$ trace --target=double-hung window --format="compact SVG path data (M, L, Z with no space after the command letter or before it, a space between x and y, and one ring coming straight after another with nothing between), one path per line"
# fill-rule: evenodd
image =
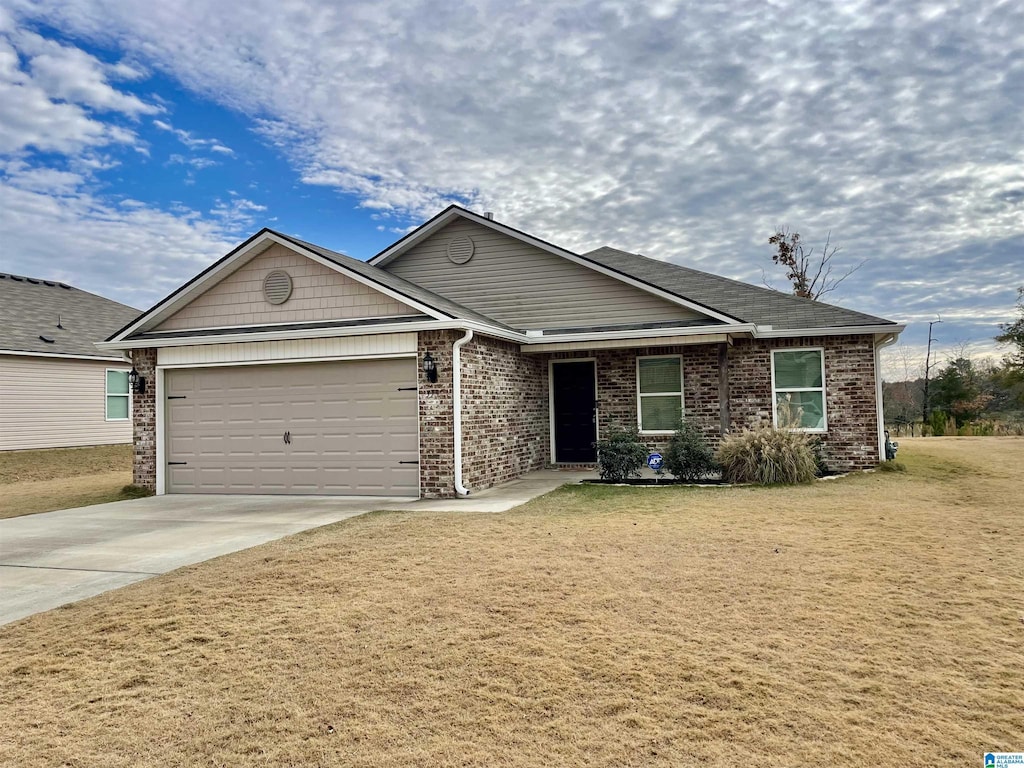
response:
M682 360L680 355L645 357L637 357L638 407L638 424L642 433L672 433L678 426L683 414Z
M777 428L816 432L826 432L827 426L824 373L824 354L822 348L811 349L773 350L772 355L772 373L774 424Z
M129 403L130 397L129 390L128 371L111 369L106 369L106 380L105 391L106 397L105 416L107 421L118 420L127 420L129 416Z

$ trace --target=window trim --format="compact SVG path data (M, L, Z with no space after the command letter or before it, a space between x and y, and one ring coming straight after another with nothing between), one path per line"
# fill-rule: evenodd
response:
M671 435L675 433L675 429L663 430L643 430L642 415L642 396L670 396L678 394L680 399L680 418L685 418L685 385L682 354L676 354L644 355L637 355L635 359L636 387L636 401L637 427L641 435ZM680 379L680 389L679 393L671 392L657 392L641 393L640 368L640 362L644 359L676 359L679 365Z
M132 395L130 382L128 382L128 391L125 393L110 393L108 390L108 375L110 371L122 373L126 375L130 372L126 369L120 368L104 368L104 414L106 422L119 422L130 421L132 416ZM113 418L109 416L109 397L126 397L128 404L127 416Z
M819 428L797 427L782 427L787 430L813 434L825 434L828 430L827 399L825 369L825 349L822 345L814 347L808 347L780 348L771 350L770 370L771 378L771 398L772 422L774 428L779 429L777 405L779 393L794 392L820 392L822 397L822 420L823 426ZM775 357L777 353L810 352L813 351L818 352L821 366L821 387L776 387L776 378Z

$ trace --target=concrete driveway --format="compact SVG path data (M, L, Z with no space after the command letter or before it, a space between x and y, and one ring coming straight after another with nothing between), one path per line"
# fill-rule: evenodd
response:
M408 508L409 500L372 497L308 497L168 495L0 520L0 625L188 565L378 509Z

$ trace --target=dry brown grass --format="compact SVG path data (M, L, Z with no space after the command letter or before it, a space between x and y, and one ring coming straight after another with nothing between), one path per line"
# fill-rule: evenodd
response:
M690 766L958 766L979 764L984 750L1024 749L1024 519L1021 514L1023 438L905 440L901 456L909 472L864 475L797 488L632 489L579 487L558 491L505 515L384 513L358 518L162 577L0 629L0 764L23 766L389 766Z
M110 445L97 447L0 452L0 519L23 515L120 500L124 497L121 489L131 482L132 445Z

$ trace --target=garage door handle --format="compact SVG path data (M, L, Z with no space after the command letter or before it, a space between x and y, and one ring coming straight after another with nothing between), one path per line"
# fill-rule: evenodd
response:
M421 463L417 460L413 461L400 461L397 463L402 464L417 464Z
M168 401L169 400L174 399L187 399L187 396L170 396L171 395L167 396Z
M166 463L170 466L171 465L187 465L187 462L181 461L180 462L176 461L170 461Z
M284 434L284 443L287 444L291 444L291 438L290 431L286 431Z
M401 388L397 388L396 392L397 391L417 391L418 387L405 387Z

